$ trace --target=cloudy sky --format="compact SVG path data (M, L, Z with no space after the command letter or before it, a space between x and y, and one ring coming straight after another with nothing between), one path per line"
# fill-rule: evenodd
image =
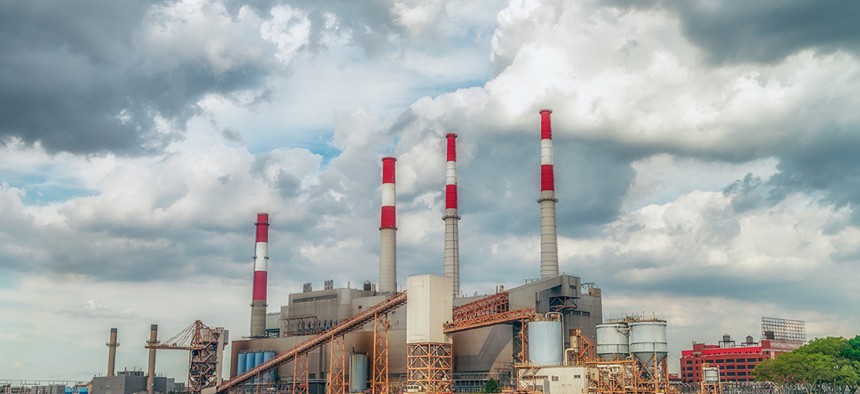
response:
M398 282L415 273L442 273L444 133L459 133L462 282L465 294L492 292L496 284L513 287L539 275L539 108L553 108L561 270L603 288L605 318L639 313L668 319L672 361L692 340L714 342L723 334L758 337L762 315L806 320L809 337L859 334L860 190L860 4L852 2L782 1L468 1L258 1L251 7L239 1L0 1L0 279L0 379L86 379L105 372L108 329L119 327L118 368L143 368L149 323L158 323L164 339L196 320L230 329L234 338L249 334L254 213L271 213L269 303L272 312L306 281L321 289L324 279L351 286L377 277L380 157L398 156ZM157 372L184 380L188 354L161 352Z

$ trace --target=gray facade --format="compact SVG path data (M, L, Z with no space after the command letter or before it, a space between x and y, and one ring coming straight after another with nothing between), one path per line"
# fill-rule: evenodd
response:
M115 376L93 377L91 394L127 394L146 393L147 378L143 371L121 371ZM168 394L184 391L184 385L176 386L174 378L162 377L156 376L154 379L154 389L155 393Z
M273 351L281 353L308 339L312 335L295 335L299 323L327 325L335 324L383 301L387 297L374 291L341 288L290 294L289 298L290 304L281 308L280 337L241 340L232 342L230 376L236 376L236 364L239 353L253 351ZM508 290L511 309L532 308L542 315L553 310L563 314L565 335L572 329L581 329L593 342L596 334L595 325L602 323L602 305L600 289L592 285L583 285L577 276L561 275L531 282ZM462 376L479 377L485 376L504 377L514 361L514 339L517 329L512 325L503 324L454 334L454 377ZM390 358L389 371L393 379L406 373L406 308L402 307L388 315L392 326L389 332ZM329 351L327 345L309 354L309 376L312 381L324 382L328 365ZM345 338L345 349L359 353L372 353L372 326L368 325L361 331L347 334ZM278 377L289 380L293 373L292 364L285 364L278 368ZM462 305L482 297L456 298L453 304Z

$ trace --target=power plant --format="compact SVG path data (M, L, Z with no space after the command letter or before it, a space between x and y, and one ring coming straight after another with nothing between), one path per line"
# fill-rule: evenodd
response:
M160 342L154 323L146 346L150 352L145 391L163 393L155 380L155 349L190 350L188 392L197 393L259 392L322 393L368 392L373 393L415 392L438 393L478 391L491 379L515 392L572 393L659 393L670 391L666 361L666 322L658 319L603 322L601 288L574 276L559 273L551 109L540 109L540 119L540 267L540 277L508 290L499 285L493 295L464 297L460 277L456 134L445 134L444 251L440 275L409 275L404 290L397 287L396 157L382 157L378 282L367 280L358 288L335 288L333 280L326 280L322 289L314 290L312 283L305 283L301 292L289 294L287 303L276 312L277 320L267 321L267 290L269 213L257 213L249 337L233 340L228 355L223 352L229 341L224 328L210 328L199 321L167 341ZM108 376L114 373L115 329L111 332ZM221 367L229 361L229 380L221 381Z

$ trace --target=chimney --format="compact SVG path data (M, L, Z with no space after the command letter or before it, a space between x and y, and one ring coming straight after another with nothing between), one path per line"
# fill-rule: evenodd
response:
M382 159L383 168L382 173L382 191L380 239L379 292L397 292L396 277L396 229L395 190L395 164L396 158L392 157L386 157Z
M554 191L554 176L551 123L550 117L551 109L540 109L541 121L541 190L539 202L541 209L541 265L540 269L541 279L557 276L559 272L557 244L556 221L556 213L555 206L557 201Z
M266 337L266 330L267 268L268 258L268 236L269 222L267 213L258 213L256 225L256 237L254 261L254 270L250 336L253 337Z
M445 202L445 213L443 217L445 224L444 255L444 269L443 276L452 279L453 287L452 286L453 294L455 298L460 296L459 242L458 229L458 222L460 218L458 214L457 197L456 152L456 134L450 133L446 135L447 145L446 179Z
M149 350L148 368L147 379L147 394L153 394L154 392L155 362L156 364L156 349L151 347ZM146 343L149 345L154 345L158 344L157 333L158 327L156 323L151 325L150 339Z
M115 376L116 348L120 345L117 341L117 328L111 328L110 331L109 342L105 344L109 347L107 377Z

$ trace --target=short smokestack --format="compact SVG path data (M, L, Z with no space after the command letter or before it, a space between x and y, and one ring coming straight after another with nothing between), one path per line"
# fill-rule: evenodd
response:
M110 331L109 342L105 344L109 347L108 362L107 375L108 377L115 376L116 348L120 345L117 341L117 328L111 328Z
M557 202L554 191L554 179L553 156L551 122L550 116L552 112L550 109L540 109L541 119L541 190L539 202L541 209L541 266L540 271L542 279L557 276L559 272L557 243L556 220L556 211L555 207Z
M149 350L148 369L147 378L147 394L153 394L154 392L155 362L156 364L156 349L151 347ZM158 324L152 324L151 326L150 339L146 343L151 346L158 344L157 334L158 328Z
M268 240L269 218L267 213L258 213L256 225L256 237L254 261L254 268L251 318L250 337L266 337L267 279L268 249Z
M456 141L457 135L453 133L446 134L447 146L446 177L445 204L445 214L443 218L445 225L444 256L444 269L443 276L452 279L452 291L455 298L460 296L459 242L458 229L458 222L460 218L458 214L458 203L456 165Z
M386 157L382 159L383 168L382 173L382 198L381 209L380 244L379 288L380 292L396 292L397 288L396 279L396 237L395 182L395 164L396 158L392 157Z

